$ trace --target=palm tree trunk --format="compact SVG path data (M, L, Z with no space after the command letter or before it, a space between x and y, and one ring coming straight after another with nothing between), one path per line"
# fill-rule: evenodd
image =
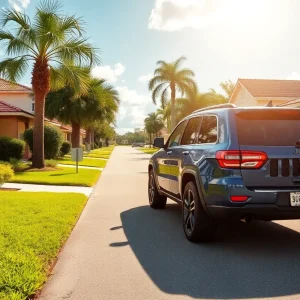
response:
M33 146L32 163L32 167L40 169L45 167L44 158L44 118L45 98L45 94L37 92L35 94L35 117L34 121L33 138Z
M45 98L48 93L50 89L50 70L48 66L48 61L44 58L39 58L34 64L32 75L32 84L35 100L35 118L34 122L33 143L33 156L32 167L41 169L45 167L44 156L44 122L45 102Z
M91 150L94 150L95 137L95 133L94 129L91 129Z
M172 82L170 86L171 88L171 131L173 131L176 126L176 118L175 101L176 93L175 88L175 84L173 83Z
M79 124L76 122L72 120L71 123L72 127L72 131L71 138L72 148L79 148L80 146L80 124Z
M88 145L91 145L92 141L91 137L92 139L92 129L91 128L87 128L86 131L86 141Z
M149 136L150 148L152 147L152 134L150 132Z

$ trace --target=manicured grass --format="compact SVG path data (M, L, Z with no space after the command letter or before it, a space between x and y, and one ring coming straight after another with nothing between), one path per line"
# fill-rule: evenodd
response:
M51 265L55 259L61 247L68 237L82 210L86 202L87 197L82 194L64 193L38 193L16 192L4 192L0 191L0 288L0 300L23 300L27 299L31 296L40 288L46 279Z
M49 185L55 185L78 186L87 186L85 187L93 186L96 182L98 178L102 171L97 170L87 169L79 169L78 175L75 168L66 167L52 171L28 171L15 173L15 174L11 182L20 183L42 184Z
M158 151L160 149L156 148L139 148L137 149L143 152L148 154L152 154Z
M93 150L86 156L90 157L103 158L107 158L107 159L109 158L111 154L114 149L115 146L108 146L110 147L105 147Z
M84 157L83 161L79 162L79 165L82 166L86 166L95 167L104 168L107 162L106 160L97 159L93 159ZM65 157L57 160L58 163L60 164L73 165L75 166L76 164L76 162L72 161L70 157Z

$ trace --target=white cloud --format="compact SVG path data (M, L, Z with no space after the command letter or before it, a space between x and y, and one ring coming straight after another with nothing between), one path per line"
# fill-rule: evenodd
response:
M151 73L146 74L148 75L141 75L138 79L138 81L143 82L148 82L153 76L153 74Z
M102 66L98 66L93 68L92 71L92 76L97 77L95 78L105 79L110 82L116 82L119 76L120 76L124 73L125 69L125 66L120 63L116 63L114 67L108 66L110 65Z
M149 29L172 31L180 30L184 28L188 28L201 29L220 22L226 20L226 22L232 22L233 19L236 24L238 24L247 20L247 22L253 22L253 18L259 14L263 5L261 0L242 1L240 0L165 0L156 0L154 7L151 12L149 19L148 26Z
M300 74L297 72L293 72L285 79L290 80L300 80Z
M30 3L30 0L8 0L8 2L15 10L20 11L21 11L21 7L22 8L26 9Z
M132 89L132 90L125 86L126 87L115 87L119 93L120 98L121 102L117 118L117 126L116 131L120 134L126 133L126 132L135 130L133 128L142 128L144 125L144 120L149 112L156 110L153 104L152 105L151 94L139 94L136 90Z

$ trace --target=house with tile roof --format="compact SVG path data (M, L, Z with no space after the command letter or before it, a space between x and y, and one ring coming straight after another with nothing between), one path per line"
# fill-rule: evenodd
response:
M258 79L238 79L236 84L232 95L229 101L237 106L266 106L271 100L273 106L282 105L282 106L288 103L292 103L296 100L300 98L300 80L280 80Z
M22 139L25 130L34 125L34 100L32 88L16 83L10 82L0 78L0 136L7 136ZM57 127L61 130L66 141L71 141L71 134L72 130L71 126L62 124L58 121L45 118L45 123L49 125ZM86 133L82 128L80 132L81 136L81 143L83 143ZM26 151L26 157L28 157L28 151Z

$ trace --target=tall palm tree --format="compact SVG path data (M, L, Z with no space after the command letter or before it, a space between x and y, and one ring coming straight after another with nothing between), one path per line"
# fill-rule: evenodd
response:
M82 19L72 16L62 15L60 10L61 6L56 0L44 0L37 8L33 20L27 15L14 9L2 10L0 20L0 24L3 29L6 25L12 30L0 30L0 41L6 49L7 58L0 62L0 76L4 77L12 81L16 81L23 76L28 68L32 63L32 78L31 82L35 100L34 142L33 145L33 168L44 168L44 116L45 98L51 88L56 89L61 88L66 78L71 86L77 86L77 93L87 89L87 83L84 71L83 74L78 67L84 65L92 65L98 62L99 60L96 54L96 50L87 40L83 35Z
M145 118L144 122L146 131L149 135L150 139L150 144L152 144L152 134L155 134L156 138L158 135L159 131L163 129L164 127L164 123L158 112L152 112L154 113L149 113L147 118Z
M169 63L165 61L161 61L161 60L157 62L158 68L154 71L154 76L149 82L149 88L152 92L152 99L155 105L156 103L156 99L160 96L161 103L163 109L165 106L169 91L171 91L171 130L175 129L176 123L176 114L175 107L176 91L180 91L182 95L187 92L191 90L196 90L197 86L195 82L192 77L194 77L194 72L187 68L181 68L183 62L186 58L183 56L173 62Z
M75 89L67 86L57 91L51 92L47 95L46 102L46 116L51 119L55 118L65 124L71 124L72 128L71 143L74 148L80 147L80 131L81 127L93 126L91 125L98 120L104 120L108 122L113 122L115 118L115 115L118 109L119 99L116 91L111 86L106 84L104 80L92 79L90 82L90 86L87 94L78 98L74 98L76 94Z

